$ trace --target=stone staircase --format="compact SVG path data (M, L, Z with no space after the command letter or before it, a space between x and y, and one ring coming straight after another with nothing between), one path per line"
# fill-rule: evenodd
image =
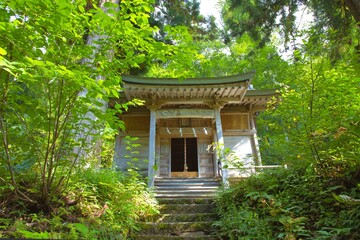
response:
M205 198L214 198L218 189L220 185L220 180L212 178L157 178L155 181L156 193L156 197L159 199L185 198L198 198L202 199Z
M213 221L216 219L216 215L213 211L214 205L213 201L220 183L217 179L209 178L191 178L187 179L181 178L177 179L173 178L163 178L154 180L156 189L155 193L160 205L160 214L142 224L142 230L133 239L154 239L158 240L173 239L205 239L207 240L220 239L216 234L212 225Z

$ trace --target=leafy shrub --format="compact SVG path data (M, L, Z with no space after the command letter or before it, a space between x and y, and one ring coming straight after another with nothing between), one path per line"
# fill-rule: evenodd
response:
M360 227L359 220L359 205L348 205L339 203L333 195L335 193L347 193L354 198L360 197L359 190L354 184L350 189L340 185L334 185L332 180L318 176L311 168L286 170L282 169L262 173L240 182L223 191L217 200L217 211L221 219L214 224L219 227L221 235L234 239L331 239L358 239Z
M146 185L133 171L129 174L125 174L112 169L108 169L96 170L88 169L79 171L70 178L68 186L61 196L52 200L50 213L43 213L42 211L32 212L24 205L17 204L9 205L7 211L0 214L0 220L5 226L0 228L0 237L31 238L72 239L125 239L130 233L139 229L138 222L150 215L157 213L157 203L155 199L146 189Z

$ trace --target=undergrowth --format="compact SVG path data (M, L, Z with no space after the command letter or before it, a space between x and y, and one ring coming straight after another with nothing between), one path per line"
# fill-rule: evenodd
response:
M125 239L133 232L138 230L138 222L147 217L158 212L156 200L146 189L146 184L140 179L136 173L125 174L111 169L97 170L86 169L78 172L71 177L68 185L61 194L52 199L51 209L45 212L40 208L25 202L11 201L12 196L3 192L1 195L0 210L0 238L11 238L82 239Z
M281 169L262 173L240 182L221 192L217 201L217 211L220 218L215 224L220 230L220 234L226 239L284 239L288 240L303 239L348 239L360 239L360 205L356 199L360 199L360 182L350 174L337 179L323 177L310 168L306 169ZM343 201L338 201L340 196L349 196Z

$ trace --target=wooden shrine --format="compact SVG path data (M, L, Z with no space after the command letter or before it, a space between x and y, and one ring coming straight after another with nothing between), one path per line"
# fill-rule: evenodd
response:
M224 162L219 160L222 155L220 150L217 154L208 147L216 142L220 149L228 148L239 158L243 165L243 169L252 169L252 167L261 165L256 129L255 119L256 113L266 109L268 102L278 98L280 94L273 90L253 90L249 88L255 72L248 73L224 77L206 78L177 79L165 78L150 78L134 76L123 76L122 80L123 94L127 101L139 99L144 101L144 106L130 107L121 117L126 126L126 131L120 131L116 139L115 156L115 163L121 170L125 170L130 166L135 166L149 177L149 187L153 186L155 178L214 178L222 176L224 183L230 178L237 178L246 176L249 172L238 168L230 164L228 168L223 167Z

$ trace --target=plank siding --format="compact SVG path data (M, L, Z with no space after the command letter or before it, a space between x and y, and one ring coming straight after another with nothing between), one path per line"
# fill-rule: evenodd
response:
M212 153L207 151L208 147L208 145L211 145L212 141L211 137L209 138L198 138L198 151L199 171L199 177L214 177L214 162L213 155Z
M139 172L143 173L147 173L148 164L147 159L148 161L149 141L149 136L142 136L136 137L136 140L130 141L124 136L119 136L116 141L117 141L115 149L116 153L114 157L114 161L116 165L120 170L124 171L133 166L139 169ZM131 149L127 149L127 147L132 145Z
M249 117L247 113L243 113L245 114L232 114L234 115L226 114L221 114L221 118L222 126L223 130L241 130L248 129L250 128L249 123Z
M159 171L159 176L162 177L169 177L170 171L170 157L171 152L170 138L161 138L160 143L160 152Z
M122 120L124 121L126 129L125 128L126 132L149 132L150 128L150 116L122 116Z

